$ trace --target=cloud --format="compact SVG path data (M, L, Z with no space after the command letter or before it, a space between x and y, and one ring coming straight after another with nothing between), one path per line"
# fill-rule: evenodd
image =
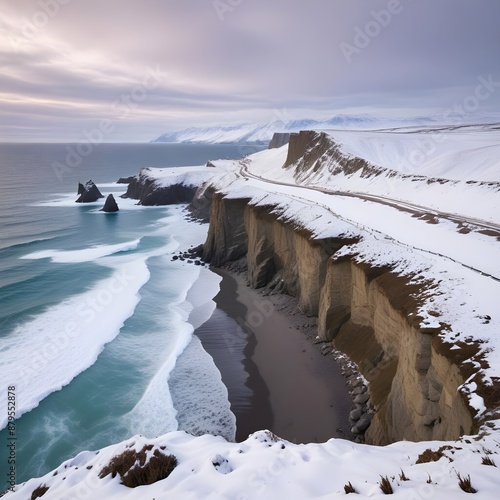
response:
M444 109L471 93L480 75L500 78L496 52L500 44L500 33L495 24L500 17L500 3L490 0L413 0L309 0L220 0L130 0L19 0L6 4L0 26L0 129L3 139L23 140L23 123L31 138L37 135L42 140L75 140L90 122L106 117L121 123L111 140L149 139L169 128L235 120L266 120L273 116L273 109L285 109L298 118L308 115L312 117L354 109L395 110ZM138 91L150 68L159 68L160 78L143 93ZM481 106L485 109L499 109L500 90ZM130 106L125 120L123 106L116 105L128 97ZM347 58L345 46L355 49ZM129 99L135 89L137 100Z

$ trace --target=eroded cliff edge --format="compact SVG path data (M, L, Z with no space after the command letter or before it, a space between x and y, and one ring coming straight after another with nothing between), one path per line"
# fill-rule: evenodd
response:
M212 198L209 232L204 248L204 258L216 267L246 257L250 287L277 289L298 298L301 311L319 318L319 335L322 340L331 342L353 360L368 381L371 401L377 411L365 436L367 443L384 444L400 440L451 440L477 431L479 423L475 418L475 410L469 406L465 394L460 389L472 373L471 360L476 353L458 354L442 341L436 329L421 327L417 313L420 288L433 288L431 283L415 285L406 277L399 276L389 267L375 267L359 259L348 249L357 242L354 237L317 238L295 221L287 219L274 205L258 206L243 198L228 198L217 192Z
M172 169L143 170L130 187L133 197L161 194L157 203L166 204L186 201L170 195L179 187L188 187L187 199L198 188L189 209L196 218L210 221L208 236L204 246L204 259L217 267L234 262L247 269L249 285L256 288L266 287L267 293L284 292L297 297L302 312L318 318L318 335L326 343L331 343L356 363L369 384L370 403L377 409L372 422L365 435L366 442L384 444L400 440L453 440L464 434L476 433L497 418L500 405L500 381L495 371L488 371L488 341L481 340L481 324L490 323L490 315L480 315L463 294L457 293L464 284L455 274L441 267L438 274L436 263L382 235L364 230L335 215L335 209L280 194L273 187L273 183L262 185L248 182L252 176L247 167L255 160L243 159L238 162L215 162L191 171ZM291 135L289 145L281 157L280 169L290 172L300 186L326 173L334 179L355 176L370 179L384 177L392 181L397 178L440 185L451 181L397 173L346 153L333 138L322 132L309 131ZM449 302L454 302L452 308L459 316L449 315Z

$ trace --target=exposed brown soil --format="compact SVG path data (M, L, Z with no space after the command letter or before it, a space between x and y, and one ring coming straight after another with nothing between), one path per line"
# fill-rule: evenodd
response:
M475 363L479 363L482 369L488 368L488 364L485 358L485 352L481 349L485 346L481 342L475 341L468 342L460 341L453 343L445 342L441 337L437 336L433 338L433 348L440 354L451 360L459 369L465 381L475 374L477 375L472 379L477 385L476 393L483 398L486 408L493 413L497 413L500 408L500 378L494 379L492 385L485 383ZM462 396L467 405L467 397L462 392ZM456 346L460 347L460 349L452 348ZM476 422L477 426L482 422Z

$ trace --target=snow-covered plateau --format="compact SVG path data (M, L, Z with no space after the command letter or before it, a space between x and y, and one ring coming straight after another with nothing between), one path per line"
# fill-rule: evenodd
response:
M400 499L465 498L471 493L482 499L497 499L500 482L500 315L500 124L457 127L413 127L378 130L333 130L319 128L292 134L289 145L256 153L240 160L217 160L204 167L144 169L136 179L161 198L162 189L172 194L172 186L200 186L191 207L196 214L213 207L204 255L213 262L247 255L250 284L272 287L281 278L296 295L302 310L319 318L319 339L349 354L369 383L373 414L366 441L384 446L332 439L325 443L293 444L263 429L239 444L214 436L195 437L178 431L151 439L138 436L98 451L85 451L43 477L31 479L5 495L9 500L43 497L47 499L143 499L147 498L214 499L338 498L352 491L364 499L391 493ZM144 471L141 486L130 488L121 483L132 471ZM176 465L166 479L159 464L165 455L175 455Z

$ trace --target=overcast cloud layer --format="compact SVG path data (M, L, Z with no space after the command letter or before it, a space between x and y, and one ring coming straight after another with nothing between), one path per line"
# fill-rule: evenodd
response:
M0 0L0 140L79 141L87 131L103 128L106 141L150 140L166 131L190 126L296 118L325 118L341 112L410 115L445 112L454 106L465 105L467 113L500 111L500 2L494 0L119 0ZM475 98L480 81L488 81L489 91L482 88Z

